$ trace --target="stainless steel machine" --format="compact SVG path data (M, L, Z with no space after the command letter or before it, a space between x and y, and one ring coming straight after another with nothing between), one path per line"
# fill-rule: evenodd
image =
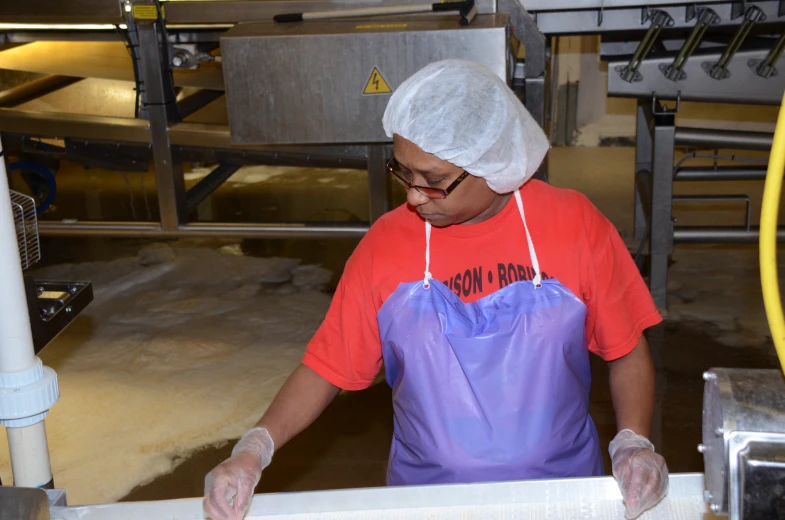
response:
M503 79L511 82L514 64L510 40L509 16L497 13L480 16L468 26L459 26L456 17L444 16L434 20L414 18L396 23L384 23L353 20L291 24L247 23L237 25L220 37L230 134L233 144L248 145L330 144L338 141L345 144L383 143L388 141L380 122L393 89L428 63L451 57L482 62ZM270 74L266 67L272 55L278 62L287 64L285 74Z
M517 0L501 11L494 0L479 0L474 4L479 15L465 26L453 12L278 25L271 21L274 15L297 10L337 10L347 4L324 2L216 1L168 2L107 0L53 5L36 4L36 10L0 5L0 23L12 24L0 38L13 43L49 40L125 42L132 62L119 76L135 81L138 95L134 118L33 113L13 107L74 82L55 74L0 95L0 128L10 153L39 157L46 155L93 164L98 160L117 169L147 168L148 160L155 166L160 221L152 222L42 221L40 228L42 235L298 237L360 236L370 223L242 223L198 222L189 217L195 207L244 164L280 164L368 168L371 221L391 208L389 180L384 165L391 151L378 122L390 93L409 75L428 62L449 57L481 60L512 84L515 73L519 91L539 121L544 124L545 39ZM221 165L187 194L182 179L183 161L201 161ZM65 146L44 151L37 141L38 137L62 137ZM92 24L91 26L47 27L17 25L51 23ZM525 66L517 56L521 42L528 50ZM102 75L115 63L97 72ZM360 2L351 6L374 5Z
M705 384L703 415L703 442L698 449L704 453L706 486L705 498L714 513L729 515L732 519L785 518L785 381L781 370L715 369L704 374Z

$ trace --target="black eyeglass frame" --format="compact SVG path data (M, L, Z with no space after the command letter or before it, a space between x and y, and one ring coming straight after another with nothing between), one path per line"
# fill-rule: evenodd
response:
M419 193L431 199L444 199L464 180L471 174L464 170L462 174L445 189L416 185L402 177L396 170L394 165L397 165L400 171L400 167L394 157L387 162L386 167L389 173L393 175L397 179L404 184L407 189L415 189Z

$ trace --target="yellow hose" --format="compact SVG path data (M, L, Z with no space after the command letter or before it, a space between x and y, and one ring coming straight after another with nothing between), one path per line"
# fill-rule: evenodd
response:
M785 164L785 95L784 95L778 118L770 155L764 189L761 213L759 246L761 281L765 309L772 337L780 362L783 371L785 374L785 322L779 288L777 268L777 240L778 214Z

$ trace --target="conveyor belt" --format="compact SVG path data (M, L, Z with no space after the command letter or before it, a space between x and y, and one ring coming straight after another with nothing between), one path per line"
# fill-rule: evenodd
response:
M134 82L133 70L130 56L124 45L119 42L46 42L42 41L16 47L0 52L0 69L78 77L128 81ZM174 78L176 86L215 90L223 90L223 79L220 65L215 63L204 63L195 71L175 71Z
M625 516L616 482L609 478L603 478L487 484L372 489L257 495L246 518L250 520L399 520L422 519L434 520L487 519L578 520L621 519ZM51 520L155 520L159 519L202 520L202 503L200 499L139 503L122 503L78 508L52 509ZM640 520L715 520L703 500L703 476L698 474L678 474L671 476L669 496L654 510L643 516Z

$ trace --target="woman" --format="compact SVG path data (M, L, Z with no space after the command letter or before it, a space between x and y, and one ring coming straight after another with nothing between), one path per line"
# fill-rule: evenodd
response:
M648 440L654 397L654 371L643 330L662 321L647 289L616 230L583 196L530 179L549 150L545 135L503 81L479 64L451 59L429 65L403 83L390 100L382 123L393 141L394 157L388 164L389 171L407 188L407 203L376 221L349 260L325 320L309 345L301 365L294 371L257 425L240 440L230 457L206 477L205 510L215 520L243 518L264 468L271 462L273 452L312 423L340 391L368 388L384 363L387 381L393 389L394 431L387 478L389 486L595 476L604 474L598 434L588 413L591 351L609 362L610 382L619 433L610 445L613 473L621 489L630 519L656 504L667 493L667 466Z

